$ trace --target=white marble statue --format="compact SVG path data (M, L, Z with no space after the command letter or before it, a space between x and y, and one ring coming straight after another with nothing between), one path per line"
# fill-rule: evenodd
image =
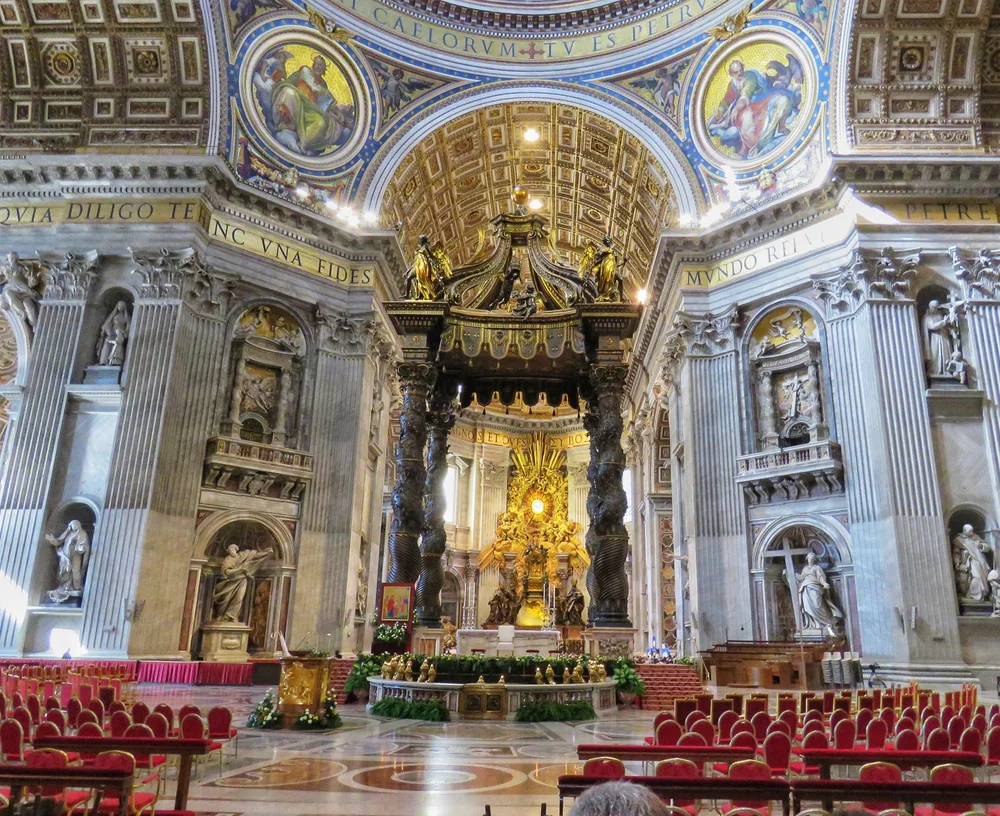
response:
M90 555L90 540L80 521L71 520L61 535L57 537L48 534L45 538L46 542L55 548L58 561L58 579L60 583L58 587L48 592L49 600L55 603L62 603L71 598L81 597L85 582Z
M126 346L129 335L130 325L130 319L125 301L119 301L102 325L96 351L99 366L120 366L124 364Z
M363 562L359 564L357 576L358 582L356 597L356 615L363 616L367 613L368 597L368 569Z
M949 299L943 304L937 300L930 301L922 321L922 329L927 365L928 374L935 377L953 377L961 381L964 377L965 371L961 343L959 316L963 303Z
M830 586L824 571L817 561L817 556L813 553L809 553L806 558L807 564L797 578L799 601L802 618L803 628L824 630L830 637L839 637L841 633L843 614L833 600Z
M230 544L227 549L227 555L222 562L219 579L216 583L213 594L213 606L214 620L230 622L239 621L250 579L272 555L272 550L259 551L255 550L240 550L236 544Z
M38 283L38 279L25 264L20 263L16 255L11 255L8 259L8 264L5 268L5 283L0 301L4 307L13 313L26 325L29 331L34 329L37 319L37 302L39 295L35 288Z
M986 555L993 552L993 547L975 532L972 524L965 524L962 529L952 540L953 563L956 574L956 582L959 596L961 600L980 603L988 600L991 593L989 575L991 570Z

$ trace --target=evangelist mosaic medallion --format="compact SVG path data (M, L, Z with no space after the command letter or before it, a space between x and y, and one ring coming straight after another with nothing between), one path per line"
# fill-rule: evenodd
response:
M707 148L726 165L762 164L793 145L811 117L817 92L812 62L785 38L757 37L751 41L739 40L719 54L707 71L708 79L702 86L695 109L696 127Z

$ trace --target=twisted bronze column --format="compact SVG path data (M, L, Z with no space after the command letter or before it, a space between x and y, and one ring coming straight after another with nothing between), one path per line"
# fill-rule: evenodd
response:
M446 504L444 481L447 469L448 437L456 419L449 397L439 388L432 394L427 415L428 437L424 491L423 533L420 546L420 573L416 585L416 613L422 625L438 629L441 624L441 608L440 597L444 582L442 559L446 549L446 533L444 523Z
M629 587L625 567L629 546L628 536L623 521L627 505L626 495L622 485L625 457L621 444L623 425L621 410L627 373L625 365L591 365L589 376L591 391L587 428L591 436L591 461L588 473L591 489L587 504L590 526L586 544L591 558L591 566L588 576L588 589L591 593L590 625L596 627L630 627L627 609Z
M426 414L427 397L435 382L437 371L430 363L404 363L396 365L402 393L402 407L400 415L400 435L394 451L396 478L391 499L393 518L388 539L389 567L387 580L391 583L415 583L420 573L420 553L418 541L423 524L422 492L425 478L424 449L427 438Z

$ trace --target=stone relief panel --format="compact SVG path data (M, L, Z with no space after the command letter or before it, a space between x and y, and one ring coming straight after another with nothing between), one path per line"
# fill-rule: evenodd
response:
M677 649L677 634L678 630L676 592L676 575L673 526L671 517L665 516L659 519L659 538L661 561L661 600L663 620L663 644L673 651Z

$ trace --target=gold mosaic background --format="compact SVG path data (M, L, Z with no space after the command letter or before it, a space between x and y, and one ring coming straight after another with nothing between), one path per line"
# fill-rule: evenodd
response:
M471 112L443 126L423 140L400 165L388 187L381 214L388 225L402 223L401 239L406 253L411 256L421 233L442 242L456 264L467 262L477 247L478 232L494 216L509 209L511 188L520 182L545 203L541 213L550 221L555 247L563 261L576 265L580 251L587 241L599 241L609 229L619 251L629 258L628 270L644 282L660 231L673 222L676 214L675 197L663 169L641 142L605 118L574 107L553 104L515 103ZM542 132L540 141L526 143L522 133L530 126Z

